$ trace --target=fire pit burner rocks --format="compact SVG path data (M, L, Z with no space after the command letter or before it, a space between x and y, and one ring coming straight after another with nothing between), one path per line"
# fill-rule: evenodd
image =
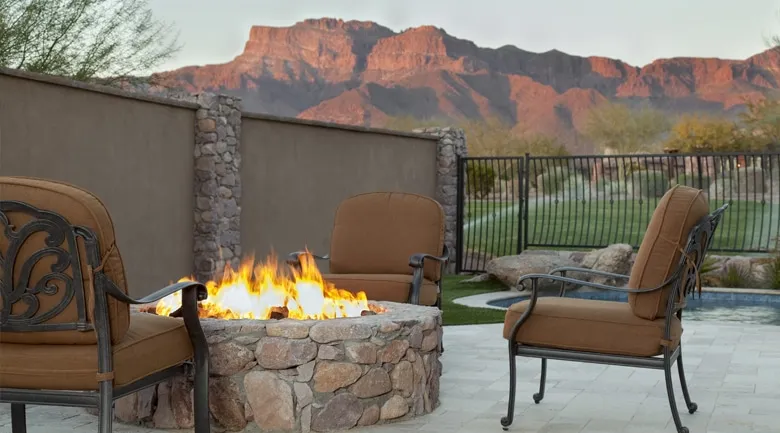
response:
M210 410L214 426L218 431L249 432L265 431L298 432L347 430L355 427L398 421L428 413L439 405L439 382L441 374L441 312L437 308L388 302L376 302L388 310L382 314L361 317L321 320L235 320L201 319L210 347ZM193 428L191 397L192 383L186 378L178 378L117 400L115 414L120 421L167 429Z

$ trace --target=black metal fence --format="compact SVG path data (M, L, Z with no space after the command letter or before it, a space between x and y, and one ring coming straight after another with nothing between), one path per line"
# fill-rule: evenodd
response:
M459 271L484 272L486 263L493 257L516 254L528 248L563 249L597 248L617 243L625 243L637 248L661 196L674 185L680 184L703 189L713 210L727 202L731 204L721 223L711 250L725 252L766 252L775 248L780 229L780 152L768 153L729 153L645 155L639 154L554 157L485 157L460 159L458 184L459 200L458 220L460 233L457 249Z

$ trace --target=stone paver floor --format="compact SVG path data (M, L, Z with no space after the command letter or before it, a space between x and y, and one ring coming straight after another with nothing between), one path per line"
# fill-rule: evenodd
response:
M687 321L684 335L685 363L690 391L700 410L690 416L685 409L675 374L678 404L684 424L694 433L721 433L778 432L780 423L780 326L737 325ZM554 361L548 363L548 384L545 401L535 406L530 396L537 390L540 371L539 360L518 358L518 398L515 423L509 432L634 433L671 433L675 431L669 410L661 371ZM444 369L441 384L441 405L432 414L405 422L351 430L356 433L423 432L502 432L499 419L505 412L508 393L508 368L506 344L501 337L501 325L446 327L444 331L445 352L442 359ZM77 408L28 407L28 433L97 433L96 418ZM0 410L0 431L10 432L10 405L1 405ZM116 433L155 433L164 431L114 424Z

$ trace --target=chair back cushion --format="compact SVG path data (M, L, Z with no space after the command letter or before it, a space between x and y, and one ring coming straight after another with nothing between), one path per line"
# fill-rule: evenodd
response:
M665 193L655 209L633 266L628 285L629 288L652 288L660 285L674 274L692 229L709 213L709 206L706 198L701 190L685 186L677 185ZM671 284L661 290L645 293L631 293L628 297L629 304L636 316L649 320L665 317L668 299L672 288Z
M0 176L0 201L20 201L43 211L53 212L65 218L72 227L84 227L90 229L97 237L100 248L99 255L104 261L103 271L123 292L128 293L122 261L115 243L113 223L105 207L96 196L80 188L60 182L32 178ZM36 317L55 309L60 302L66 304L65 309L42 323L49 324L78 322L78 296L74 295L69 302L65 297L67 293L61 280L41 281L53 272L57 257L53 254L43 254L29 272L23 272L23 262L35 263L34 255L48 248L57 247L66 251L68 257L74 253L79 256L81 276L84 293L82 297L88 322L94 323L95 296L92 277L89 272L86 247L82 236L76 236L76 251L71 251L67 241L63 241L50 236L44 231L35 232L24 241L14 257L9 257L11 241L1 220L0 223L0 252L6 261L15 261L12 279L5 275L0 265L0 281L10 281L17 285L25 273L29 274L27 287L34 288L36 284L55 285L59 288L53 293L42 290L30 295L35 297L39 305ZM95 344L97 340L95 331L61 330L0 332L0 340L4 343L41 344ZM108 307L112 342L117 343L125 334L129 326L129 306L108 296ZM11 211L5 213L12 231L17 231L34 218L25 212ZM21 314L30 305L21 299L10 306L12 314ZM72 279L77 273L69 263L61 273ZM76 290L80 289L79 284L73 284ZM5 286L4 291L11 289Z
M357 195L347 199L340 204L336 212L330 250L330 273L335 274L412 274L414 269L409 266L410 256L416 253L424 253L438 256L442 254L444 242L444 214L441 205L433 199L416 194L395 192L377 192ZM440 280L440 263L430 260L425 260L424 276L433 281Z

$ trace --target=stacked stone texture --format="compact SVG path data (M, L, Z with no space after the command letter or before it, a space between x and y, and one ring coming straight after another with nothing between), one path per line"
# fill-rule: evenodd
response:
M441 374L441 312L436 308L403 304L381 303L392 308L388 313L357 318L321 320L201 320L210 348L210 410L215 431L251 432L264 431L287 432L326 432L403 420L433 411L439 405L439 382ZM118 420L159 428L193 428L191 379L181 377L117 400L115 413Z
M457 225L457 183L458 169L457 162L458 156L463 157L467 156L466 138L463 129L448 127L431 127L418 129L413 132L432 135L438 138L437 153L437 186L435 199L442 205L445 215L445 242L450 250L450 263L448 267L450 271L454 271L455 250L458 230Z
M241 103L239 99L222 95L204 93L197 96L196 101L202 107L196 111L196 126L194 155L195 159L194 268L196 277L200 282L215 278L224 268L227 263L237 267L241 253L240 238L241 188L240 171Z

